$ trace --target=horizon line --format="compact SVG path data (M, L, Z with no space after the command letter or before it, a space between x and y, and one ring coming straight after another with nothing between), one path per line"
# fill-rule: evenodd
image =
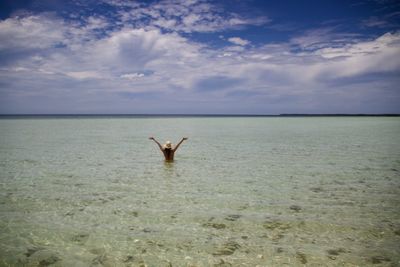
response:
M32 114L16 113L14 114L0 114L0 117L41 117L39 116L48 117L70 117L75 116L88 117L115 116L148 117L288 117L305 116L303 117L321 116L321 117L325 116L329 117L330 116L400 116L400 113L291 113L269 114L250 114L246 113L238 114L232 114L218 113L214 114L194 113L128 113L38 113Z

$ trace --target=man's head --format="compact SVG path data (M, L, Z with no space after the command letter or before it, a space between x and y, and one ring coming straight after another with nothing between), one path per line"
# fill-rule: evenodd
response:
M165 146L164 144L164 148L169 149L173 148L172 147L172 145L170 141L166 141Z

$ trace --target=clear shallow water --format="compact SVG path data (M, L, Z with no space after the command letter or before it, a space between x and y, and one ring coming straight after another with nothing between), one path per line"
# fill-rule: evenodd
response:
M35 266L39 265L70 266L300 266L400 266L400 118L378 117L324 117L318 118L120 118L0 119L0 266ZM176 154L176 161L171 164L164 163L160 151L147 136L155 136L161 143L168 139L175 143L183 136L189 137Z

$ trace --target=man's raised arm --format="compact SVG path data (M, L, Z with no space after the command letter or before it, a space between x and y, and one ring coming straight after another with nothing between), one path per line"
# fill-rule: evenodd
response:
M163 150L162 145L153 137L149 137L150 140L152 140L159 146L160 150Z
M182 143L184 141L188 139L189 138L183 137L185 138L181 138L183 139L177 144L173 150L174 151L176 151Z

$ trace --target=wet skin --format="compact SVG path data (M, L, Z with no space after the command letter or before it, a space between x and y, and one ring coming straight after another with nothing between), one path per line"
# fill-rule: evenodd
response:
M165 161L172 162L174 159L174 155L176 151L182 143L184 141L188 139L189 138L184 137L174 148L172 145L169 147L164 147L153 137L149 137L149 139L154 141L159 147L163 154L165 158Z

